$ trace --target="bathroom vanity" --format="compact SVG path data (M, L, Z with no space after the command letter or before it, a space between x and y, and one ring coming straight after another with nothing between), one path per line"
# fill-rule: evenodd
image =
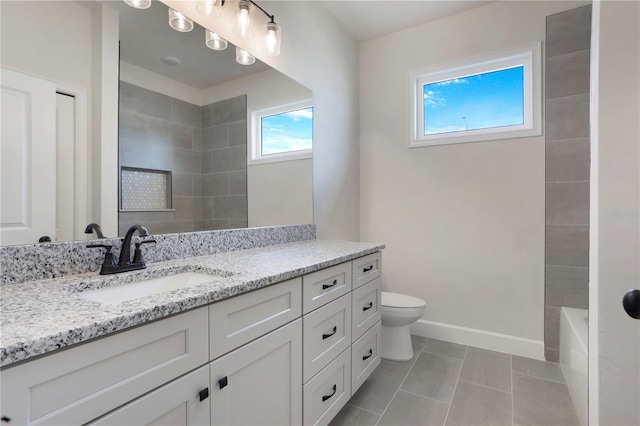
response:
M381 245L311 240L153 264L146 270L100 278L97 273L4 286L2 361L2 414L13 424L144 424L152 423L225 425L236 424L328 424L380 362ZM210 280L195 285L141 290L150 293L144 297L117 299L104 298L102 294L180 274L209 274Z

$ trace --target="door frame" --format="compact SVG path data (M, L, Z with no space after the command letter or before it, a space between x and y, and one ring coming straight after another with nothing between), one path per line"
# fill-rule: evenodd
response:
M88 149L88 132L90 131L88 121L88 109L87 90L80 87L56 81L53 81L56 87L56 92L66 95L71 96L75 98L75 147L74 151L75 179L75 197L74 216L76 219L74 226L74 240L87 239L82 229L88 222L87 219L89 216L90 201L88 190L91 186L91 177L89 166L91 164Z

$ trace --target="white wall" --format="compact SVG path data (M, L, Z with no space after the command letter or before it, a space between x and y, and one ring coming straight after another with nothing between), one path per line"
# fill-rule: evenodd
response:
M0 5L2 16L1 28L2 42L1 61L3 67L7 67L53 81L69 84L90 90L92 82L92 32L93 24L92 10L74 2L55 2L3 1ZM64 21L73 25L61 25Z
M539 137L409 149L409 70L490 52L545 39L545 16L585 4L574 2L495 2L472 10L360 44L360 123L361 239L385 242L383 289L415 295L427 301L426 314L413 332L434 337L543 359L545 190L544 159L544 137Z
M249 40L241 40L233 34L233 8L223 7L223 16L218 19L204 17L196 12L196 1L162 0L167 4L191 17L203 26L216 30L227 40L248 50L264 62L310 89L314 96L314 143L313 166L314 200L314 220L319 238L358 240L359 188L358 137L358 85L357 44L324 8L315 2L268 1L263 5L276 17L276 21L282 28L282 43L280 57L267 57L262 50L261 37L254 37Z
M159 74L126 62L120 60L120 80L130 84L172 97L195 105L202 106L207 104L204 101L204 90L182 83Z

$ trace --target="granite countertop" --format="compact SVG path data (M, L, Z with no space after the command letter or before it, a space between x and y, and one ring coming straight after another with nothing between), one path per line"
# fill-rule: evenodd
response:
M5 367L14 363L151 321L202 306L369 254L384 248L382 244L355 242L308 240L298 242L151 264L144 270L101 276L96 272L59 278L2 286L0 300L0 366ZM218 276L213 282L113 304L102 304L85 298L87 291L187 271L211 273Z

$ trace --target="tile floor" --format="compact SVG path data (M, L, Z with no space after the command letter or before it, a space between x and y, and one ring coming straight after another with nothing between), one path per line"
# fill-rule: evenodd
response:
M555 426L578 424L569 394L558 364L534 360L517 356L426 338L412 336L414 351L414 359L402 362L384 360L331 423L331 426L348 425L456 425L472 426L479 425Z

